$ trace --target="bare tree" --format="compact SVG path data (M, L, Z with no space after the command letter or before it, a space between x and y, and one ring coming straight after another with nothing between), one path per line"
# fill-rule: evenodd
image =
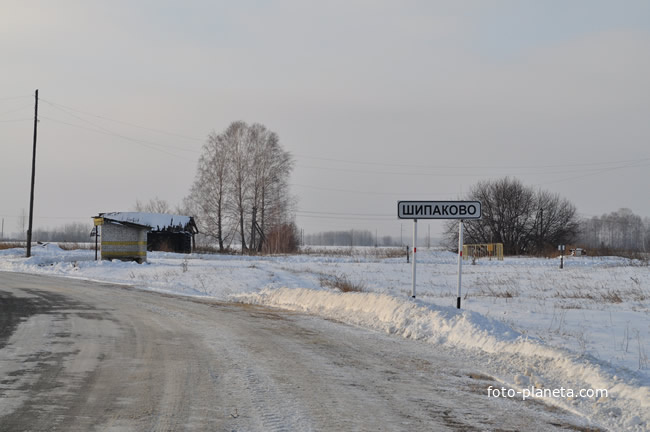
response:
M262 232L266 235L278 226L286 223L289 218L289 213L292 208L292 201L289 193L288 178L293 168L293 161L290 153L281 148L277 134L270 131L260 124L253 124L251 128L252 152L251 198L253 207L259 217L259 223ZM261 243L257 245L257 249L261 251ZM291 230L283 230L280 232L288 232Z
M225 249L225 242L228 238L226 230L227 223L226 218L226 206L227 188L230 183L232 173L228 163L228 143L226 134L218 135L214 132L209 135L198 164L196 177L185 205L190 207L197 216L198 222L202 233L216 240L222 253Z
M501 179L480 182L470 189L467 199L482 201L482 219L465 222L465 243L503 243L505 254L524 254L539 253L553 245L570 242L575 236L578 230L578 223L575 206L558 195L543 191L535 192L532 188L524 186L519 180L506 177ZM457 238L457 222L452 221L446 224L445 237L449 246L454 245Z
M227 156L232 170L232 180L230 184L230 194L232 198L230 201L230 207L237 221L241 244L242 249L242 253L247 250L246 237L246 226L245 222L249 205L250 191L251 184L250 180L251 176L251 156L254 155L254 147L249 127L245 122L233 122L225 132L229 143Z
M241 121L231 123L222 134L210 134L199 161L196 178L186 203L198 212L199 225L204 233L210 233L219 243L219 250L224 251L226 239L236 232L240 239L243 252L249 249L260 251L263 243L254 240L259 227L265 238L274 228L291 223L291 196L289 192L288 179L293 167L293 162L290 154L282 149L277 135L260 124L249 125ZM287 228L275 230L276 236L294 232Z
M172 209L168 202L156 196L156 197L145 202L141 201L137 199L134 208L134 210L138 212L157 213L161 213L163 214L168 213L172 213Z
M558 194L554 194L543 191L537 191L535 199L536 210L534 224L535 229L531 241L532 245L535 246L538 253L543 253L544 249L551 247L555 248L558 244L565 244L569 241L575 238L579 230L579 223L575 206L565 199L561 198Z

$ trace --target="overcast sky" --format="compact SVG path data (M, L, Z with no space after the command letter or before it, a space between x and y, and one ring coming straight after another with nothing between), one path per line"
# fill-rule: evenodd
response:
M35 88L40 92L35 213L35 229L88 219L99 212L132 210L135 201L158 197L177 205L190 189L203 141L211 131L222 132L233 121L259 122L279 135L282 145L296 157L291 183L298 200L297 224L307 232L366 228L383 236L411 232L411 223L397 220L397 200L458 200L475 182L507 176L518 177L524 184L559 193L574 203L582 216L590 217L628 207L641 216L650 216L650 3L646 1L228 1L48 1L0 0L0 215L5 221L5 234L18 231L20 213L28 210ZM430 223L432 234L441 231L442 222Z

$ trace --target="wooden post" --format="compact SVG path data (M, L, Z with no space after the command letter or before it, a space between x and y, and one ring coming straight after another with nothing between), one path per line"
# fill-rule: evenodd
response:
M35 175L36 159L37 130L38 118L38 89L35 90L35 110L33 134L33 151L32 166L31 181L30 204L29 222L27 234L26 257L30 258L31 254L32 230L33 226L33 218L34 196Z

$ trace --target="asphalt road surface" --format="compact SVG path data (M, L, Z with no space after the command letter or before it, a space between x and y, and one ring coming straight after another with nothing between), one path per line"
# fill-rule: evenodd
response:
M187 430L224 431L310 431L589 430L579 418L536 402L489 398L486 389L497 382L464 364L453 351L308 316L277 310L178 297L107 284L0 272L0 431L160 431Z

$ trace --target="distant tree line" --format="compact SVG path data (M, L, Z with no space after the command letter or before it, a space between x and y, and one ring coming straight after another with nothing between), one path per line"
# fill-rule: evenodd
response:
M376 239L376 234L368 230L349 230L345 231L330 231L304 235L304 243L307 245L334 246L394 246L398 245L391 236L383 236Z
M91 223L73 222L75 223L69 223L57 228L43 228L35 229L31 240L39 242L75 242L73 243L87 242L91 241L90 233L93 227Z
M650 218L643 219L639 216L634 214L630 209L623 208L611 213L582 220L577 243L589 249L597 249L627 251L642 252L648 252L650 249Z

